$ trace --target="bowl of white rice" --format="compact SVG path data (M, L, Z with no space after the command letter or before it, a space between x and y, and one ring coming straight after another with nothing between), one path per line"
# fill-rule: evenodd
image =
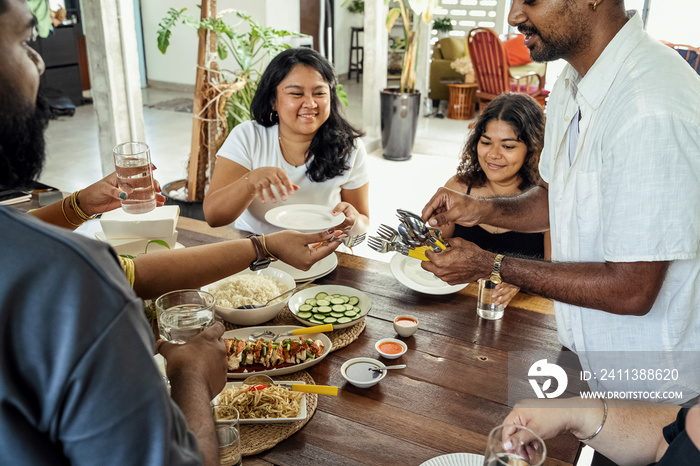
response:
M296 286L295 280L287 273L281 270L270 267L259 271L246 270L203 287L202 290L207 291L216 297L216 311L225 321L238 325L258 325L273 319L284 307L291 297L291 292L265 307L254 309L235 309L240 306L250 304L264 304L271 299Z

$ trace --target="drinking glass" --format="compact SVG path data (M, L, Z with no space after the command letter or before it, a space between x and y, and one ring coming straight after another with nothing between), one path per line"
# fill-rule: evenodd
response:
M174 343L182 344L201 332L213 322L213 311L215 303L215 297L206 291L194 290L178 290L167 293L156 299L155 303L160 337L165 340Z
M490 433L487 441L487 445L484 457L484 466L541 466L546 458L546 447L543 440L531 430L523 426L509 424L505 424L493 428ZM525 445L512 436L517 433L518 439L524 439L527 441ZM510 434L504 445L504 430Z
M493 296L497 284L486 277L479 280L477 308L477 312L480 317L491 320L497 320L502 318L504 314L504 308L503 304L496 305Z
M242 458L240 446L239 412L234 408L230 406L225 407L215 404L213 407L216 431L219 448L220 461L222 466L238 466L242 465ZM216 412L221 409L225 409L227 416L226 420L217 421Z
M152 211L156 206L156 201L149 146L144 143L138 142L127 142L118 145L113 149L113 153L119 188L126 193L127 197L121 201L123 211L132 214L140 214Z

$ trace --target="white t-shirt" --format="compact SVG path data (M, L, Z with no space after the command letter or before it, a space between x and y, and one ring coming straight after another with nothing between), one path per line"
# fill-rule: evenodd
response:
M682 355L682 351L700 351L700 78L673 50L650 37L643 30L640 17L637 13L620 31L582 79L569 64L555 84L548 104L545 143L540 162L540 174L549 185L549 214L552 243L552 260L563 262L605 262L671 261L666 277L652 309L644 316L622 316L562 303L555 302L559 340L566 346L579 354L583 365L600 366L593 358L617 351L673 352L683 378L700 369L697 353ZM569 160L570 123L580 107L581 114L574 161ZM643 277L639 277L639 287L647 286Z
M259 234L266 234L282 230L268 223L265 219L266 212L281 205L310 204L334 207L341 201L341 189L357 189L369 182L365 145L358 137L355 141L357 145L346 162L350 168L341 175L322 182L315 182L307 178L307 166L294 167L285 160L280 149L278 135L278 124L267 128L254 121L248 121L236 126L230 133L217 155L233 161L250 170L262 167L278 167L284 169L293 184L299 185L299 189L292 195L287 197L287 201L274 203L269 202L263 203L256 197L245 212L241 214L234 224L236 228Z

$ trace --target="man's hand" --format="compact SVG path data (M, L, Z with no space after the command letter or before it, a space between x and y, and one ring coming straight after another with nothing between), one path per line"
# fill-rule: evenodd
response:
M284 262L297 268L303 270L309 270L313 264L331 254L342 242L326 242L331 238L339 235L341 231L336 231L306 234L294 231L282 231L265 236L266 246L270 252ZM314 247L310 247L313 243Z
M472 226L479 223L482 216L479 201L467 195L442 186L433 196L426 206L422 209L422 218L430 225L436 227L445 226L455 223L465 226Z
M451 285L474 282L489 275L493 267L495 254L481 249L473 243L459 238L449 238L450 247L438 253L426 249L426 257L430 260L421 262L422 268L432 273L444 281Z
M156 350L161 353L167 362L166 367L168 377L173 387L179 383L187 384L192 379L205 381L210 391L209 399L220 393L226 384L228 367L226 357L226 350L222 338L225 328L221 322L216 323L191 339L185 344L175 344L160 340Z

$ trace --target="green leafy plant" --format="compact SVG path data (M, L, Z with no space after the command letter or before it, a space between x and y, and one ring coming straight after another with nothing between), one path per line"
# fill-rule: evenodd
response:
M250 119L250 104L257 88L265 60L270 59L291 46L281 40L285 37L298 34L287 31L259 25L248 15L239 11L234 14L239 20L237 24L231 26L220 16L216 18L208 17L203 19L185 14L186 8L178 9L170 8L159 24L157 36L159 50L165 54L169 46L173 28L178 24L185 24L197 30L201 28L216 33L217 43L216 49L218 58L223 61L231 56L237 65L237 70L221 69L223 79L232 82L224 107L229 131L238 124ZM248 32L236 33L237 29L249 29Z
M343 3L342 6L344 6L349 3L347 7L348 11L351 13L359 14L363 14L364 12L364 0L348 0Z
M386 26L389 34L399 18L401 18L401 24L403 28L404 35L405 51L403 58L399 91L402 93L411 93L415 92L416 69L420 32L423 25L428 25L432 18L432 11L437 4L437 0L391 0L389 5L398 5L389 9L386 21Z
M453 26L450 17L444 17L442 18L436 18L433 23L433 29L439 32L448 32L453 30Z

